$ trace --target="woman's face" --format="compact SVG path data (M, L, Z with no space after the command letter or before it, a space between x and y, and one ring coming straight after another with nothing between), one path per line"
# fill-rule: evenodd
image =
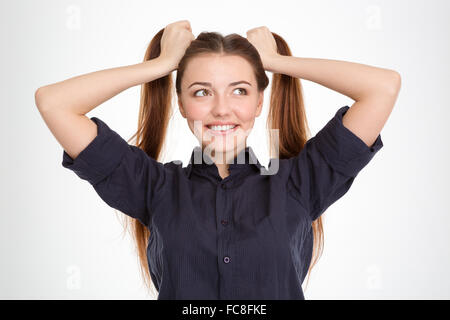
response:
M255 117L261 114L263 99L263 92L258 92L256 81L251 65L244 59L238 56L224 56L213 54L193 58L187 65L181 83L181 95L177 99L182 116L187 119L188 125L202 146L211 152L215 149L215 156L222 154L228 154L225 158L230 158L229 154L232 154L246 146L246 140L254 124Z

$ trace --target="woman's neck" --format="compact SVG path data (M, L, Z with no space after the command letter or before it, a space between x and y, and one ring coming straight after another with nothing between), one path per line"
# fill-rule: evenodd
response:
M213 160L218 170L220 176L224 179L229 175L229 163L232 163L234 158L236 158L239 153L244 149L246 148L246 147L245 143L243 146L235 148L233 152L229 151L230 152L218 152L214 151L214 156L212 160Z

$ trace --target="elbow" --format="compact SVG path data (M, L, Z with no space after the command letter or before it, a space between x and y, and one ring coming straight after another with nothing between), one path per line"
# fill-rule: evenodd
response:
M377 82L376 89L374 89L370 92L368 94L365 98L370 99L380 100L387 101L393 106L397 98L401 88L401 77L399 72L393 70L385 69L384 73L375 81Z
M41 87L36 90L34 95L35 101L35 103L38 109L42 109L43 107L43 87Z
M36 107L38 108L38 110L42 112L48 109L49 105L47 96L48 96L47 92L46 91L46 87L44 86L45 87L40 87L36 90L34 95Z
M385 83L385 89L389 95L394 96L392 97L397 97L399 92L401 88L401 74L394 70L389 70L389 74Z

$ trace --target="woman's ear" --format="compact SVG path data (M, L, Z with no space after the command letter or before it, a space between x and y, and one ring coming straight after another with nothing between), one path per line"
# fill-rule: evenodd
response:
M178 98L178 104L180 112L184 119L185 117L186 119L186 115L180 98Z
M264 93L264 91L261 91L259 94L257 110L256 111L256 117L257 117L261 114L263 105Z

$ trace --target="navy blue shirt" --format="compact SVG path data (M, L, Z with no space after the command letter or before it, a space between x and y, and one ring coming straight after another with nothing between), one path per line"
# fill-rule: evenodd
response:
M345 106L340 108L321 130L309 140L297 156L287 159L270 159L268 169L261 165L250 147L246 146L229 166L229 175L222 180L216 166L205 152L204 158L199 145L194 148L188 165L183 168L181 160L162 163L150 157L141 149L128 143L97 117L90 118L98 126L98 136L73 160L64 150L62 165L90 183L106 204L138 220L151 230L147 251L149 268L152 280L159 293L158 299L304 299L302 284L311 262L313 243L312 222L348 191L358 173L383 145L380 134L371 148L342 124L342 117L349 108Z

